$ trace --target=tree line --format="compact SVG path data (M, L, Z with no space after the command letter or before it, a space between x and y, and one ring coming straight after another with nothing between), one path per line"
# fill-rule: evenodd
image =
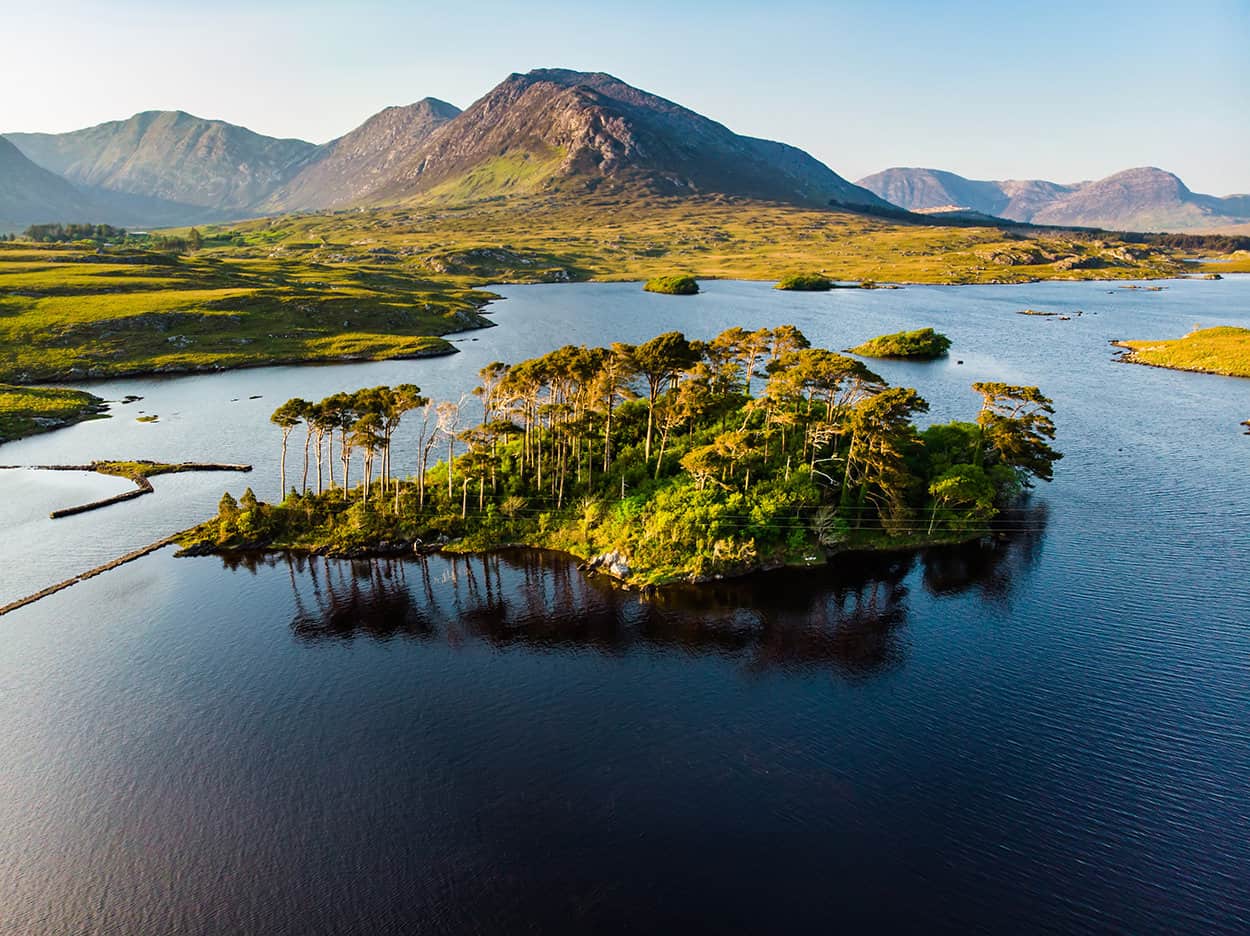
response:
M75 223L66 224L58 223L30 225L22 234L25 239L41 243L61 243L85 240L97 241L118 240L125 238L127 233L125 229L105 224Z

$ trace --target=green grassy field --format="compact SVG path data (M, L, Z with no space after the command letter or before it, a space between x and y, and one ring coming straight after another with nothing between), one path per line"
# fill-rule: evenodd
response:
M180 258L126 247L102 253L79 246L38 246L15 244L0 246L0 380L16 383L107 377L136 373L193 371L285 362L406 356L445 352L451 347L438 336L485 323L476 310L490 297L455 283L437 282L413 270L393 267L368 254L338 264L217 250Z
M1030 237L994 228L912 225L840 211L808 209L715 197L617 200L525 193L533 166L494 166L515 180L516 195L463 203L473 192L446 192L409 207L284 216L202 228L202 249L182 255L134 245L0 243L0 380L12 384L73 381L143 373L189 372L281 363L419 356L452 350L442 335L488 323L477 311L490 296L479 288L493 282L563 282L573 280L643 280L681 269L701 278L776 280L798 268L838 281L953 283L1024 282L1039 279L1148 278L1174 275L1186 268L1170 251L1083 235ZM39 402L26 411L11 403L9 419L37 420Z
M836 280L941 283L1025 282L1038 279L1111 279L1173 276L1186 268L1168 251L1084 235L1046 235L1034 238L996 228L911 225L857 214L711 197L676 199L644 198L623 202L584 197L573 203L555 197L527 196L450 206L423 203L411 207L263 219L209 232L238 237L310 259L349 249L378 248L399 250L421 268L472 284L516 278L526 282L558 279L644 280L682 270L701 278L776 280L799 268Z
M100 414L102 400L86 392L52 387L29 387L0 384L0 442L7 441L62 427Z
M1239 250L1224 258L1209 262L1187 264L1188 268L1193 272L1208 274L1250 273L1250 251L1244 250Z
M1197 330L1179 339L1156 341L1129 340L1115 342L1119 346L1129 350L1122 359L1129 362L1181 370L1194 371L1231 376L1250 377L1250 329L1226 326Z

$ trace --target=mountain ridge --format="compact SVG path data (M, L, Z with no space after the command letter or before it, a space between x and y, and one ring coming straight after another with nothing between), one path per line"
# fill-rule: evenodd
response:
M5 134L31 161L81 187L138 196L223 213L246 210L291 176L318 147L304 141L268 137L225 121L204 119L181 111L144 111L129 117L62 134L22 133Z
M707 117L602 72L580 72L564 69L537 69L524 74L514 73L452 120L432 132L411 160L365 198L375 203L422 197L450 185L449 195L481 197L542 188L565 191L623 190L637 186L661 195L718 193L810 204L840 204L887 208L876 196L852 184L803 151L788 145L741 136Z
M1176 175L1151 167L1127 170L1104 179L1067 184L1038 180L975 181L943 170L895 167L852 183L803 150L788 144L741 135L712 119L605 73L546 68L510 75L463 111L434 97L383 109L340 137L322 145L261 135L241 126L176 111L149 111L64 134L13 133L6 136L28 163L61 177L65 187L23 169L29 191L23 196L10 179L8 200L24 215L50 221L72 220L65 213L91 211L96 221L145 226L175 226L282 213L415 203L455 204L520 195L564 198L728 196L809 207L835 207L886 215L901 209L970 220L998 218L1036 224L1134 230L1194 230L1250 222L1250 195L1218 197L1191 192Z
M5 137L0 135L0 231L8 228L19 229L31 224L49 220L45 215L49 205L57 213L86 222L94 222L93 214L98 210L89 198L62 177L36 164L22 153L20 149Z
M436 98L427 97L408 105L386 107L349 132L323 145L292 178L262 201L258 207L282 211L341 207L374 188L395 163L403 161L439 127L461 114L460 108Z
M714 120L602 72L538 69L512 74L463 112L434 97L380 111L346 134L323 145L266 137L246 128L177 111L149 111L64 134L14 133L11 141L34 163L60 175L124 220L192 223L298 210L319 210L420 200L465 201L534 192L576 196L588 193L683 195L717 194L799 204L891 211L892 207L795 146L739 135Z
M1153 166L1123 170L1102 179L1067 184L1038 180L972 180L948 171L914 167L895 167L860 179L858 183L886 200L908 210L923 211L945 207L957 207L1025 223L1138 231L1214 229L1250 220L1250 196L1238 195L1219 197L1192 192L1176 175Z

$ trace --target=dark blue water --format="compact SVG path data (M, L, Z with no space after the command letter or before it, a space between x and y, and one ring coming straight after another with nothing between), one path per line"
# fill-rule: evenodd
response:
M644 296L633 286L509 288L491 329L448 360L257 372L109 385L104 395L141 392L159 424L118 417L3 448L0 462L29 463L174 454L256 461L251 483L266 496L276 451L263 419L285 397L404 379L457 394L485 361L525 357L561 342L637 339L674 326L702 336L731 324L798 323L816 343L843 348L880 332L933 324L956 341L948 363L880 367L931 400L935 420L975 413L975 379L1039 383L1055 400L1064 462L1015 517L1010 541L914 556L876 557L668 594L651 603L584 577L565 559L531 553L399 563L180 560L162 552L0 619L0 934L237 933L923 930L949 932L1243 933L1250 929L1250 487L1245 482L1250 443L1236 424L1250 416L1250 382L1114 364L1107 338L1177 336L1196 324L1250 324L1250 282L1232 278L1143 294L1090 283L786 296L752 284L716 283L694 300ZM181 476L152 496L68 523L43 519L45 505L93 492L98 482L7 472L0 541L3 593L14 595L173 529L192 507L211 508L226 478ZM1024 307L1086 312L1068 322L1014 315Z

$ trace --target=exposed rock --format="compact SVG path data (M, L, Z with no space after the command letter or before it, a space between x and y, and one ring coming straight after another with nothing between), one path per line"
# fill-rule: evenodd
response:
M658 194L720 193L815 205L842 204L888 208L877 196L846 181L803 151L780 143L744 137L692 111L605 74L541 68L524 75L512 75L461 114L434 131L421 145L398 161L361 200L384 204L450 186L473 199L534 189L564 188L579 194L637 186Z
M631 574L631 569L625 556L618 551L611 551L591 558L585 565L585 569L607 573L621 579L627 578Z

